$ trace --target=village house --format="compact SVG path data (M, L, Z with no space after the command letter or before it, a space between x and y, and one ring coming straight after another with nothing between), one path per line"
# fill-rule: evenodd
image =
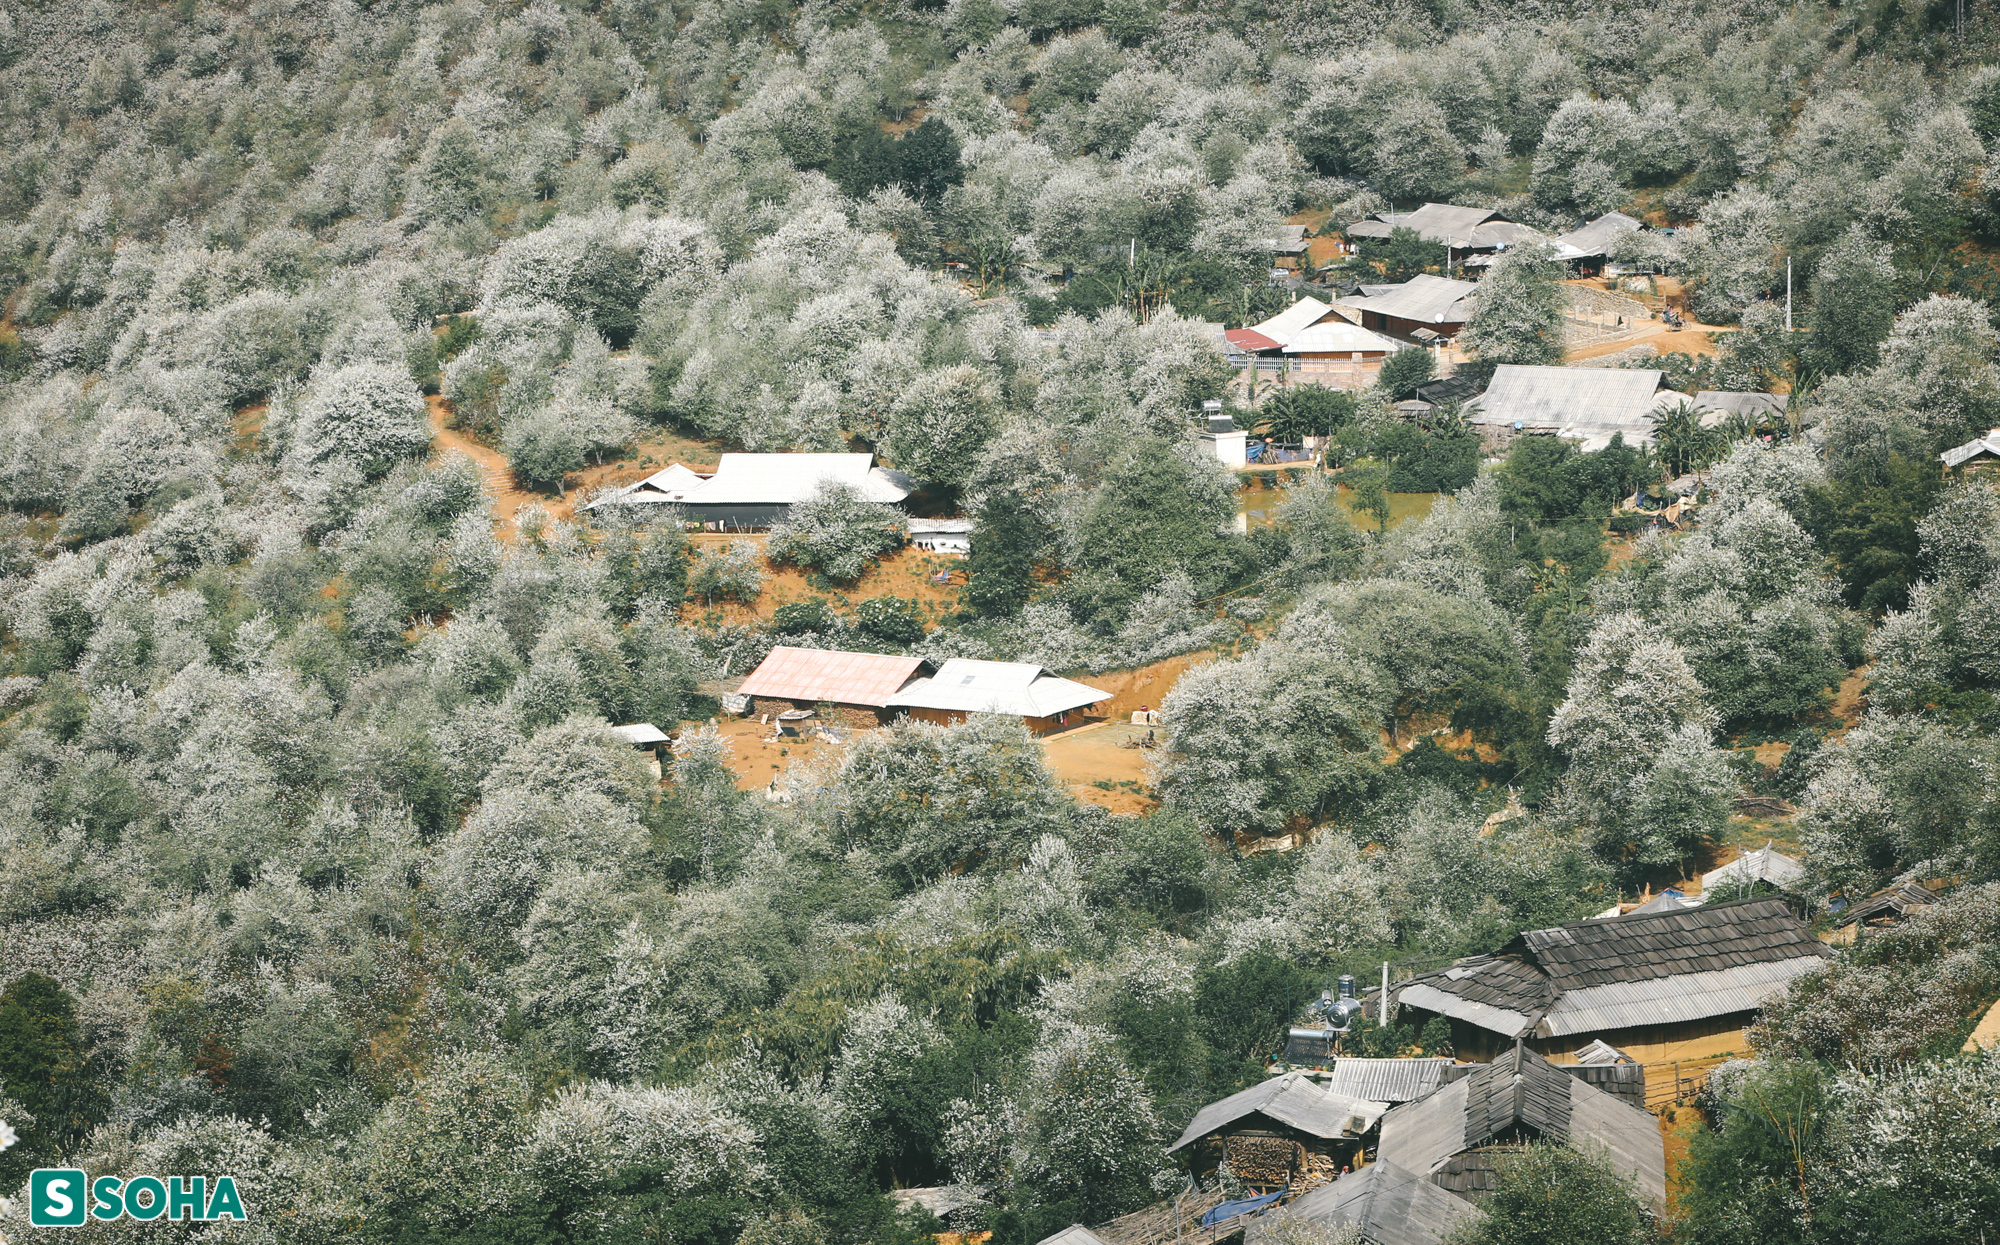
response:
M1036 664L953 658L945 661L931 677L917 677L888 697L884 706L902 711L919 720L942 724L962 722L972 713L992 713L1019 717L1033 734L1047 734L1082 721L1081 710L1112 697L1110 693L1054 675Z
M1469 318L1478 287L1473 283L1422 273L1402 283L1384 286L1364 286L1361 294L1338 301L1341 312L1365 328L1425 346L1456 336Z
M660 751L663 746L671 743L671 736L652 723L634 723L612 726L609 731L613 737L637 750L648 760L651 771L656 780L663 774Z
M1626 234L1648 228L1643 221L1614 211L1590 221L1574 230L1552 239L1558 257L1572 264L1584 275L1595 275L1603 270L1619 239Z
M1467 404L1466 418L1479 429L1488 452L1500 452L1518 435L1553 435L1578 442L1583 451L1601 450L1620 434L1629 446L1651 443L1664 375L1659 369L1644 369L1537 366L1501 364L1483 393Z
M1373 385L1387 357L1406 348L1405 344L1380 335L1340 318L1328 318L1305 328L1279 350L1292 364L1298 380L1343 390L1361 390Z
M1939 456L1948 475L1956 477L1968 474L1985 474L2000 465L2000 428L1994 428L1981 437L1942 452Z
M1347 226L1345 232L1350 239L1388 239L1396 228L1410 228L1423 240L1444 245L1450 250L1451 262L1479 266L1479 262L1508 247L1548 241L1547 236L1530 227L1510 221L1502 213L1489 209L1427 203L1409 213L1377 213Z
M1700 391L1693 397L1692 406L1702 412L1699 423L1706 428L1717 427L1735 415L1743 416L1755 424L1780 424L1784 420L1788 399L1786 395L1754 391Z
M1781 891L1795 891L1804 878L1804 866L1799 860L1776 850L1768 839L1764 847L1743 853L1734 860L1702 875L1702 889L1705 894L1719 887L1768 884L1771 888Z
M676 507L682 517L714 530L759 530L784 521L792 504L812 495L827 480L849 484L873 502L898 504L915 491L916 482L905 474L876 465L873 455L865 453L725 453L713 473L704 474L677 463L626 488L593 501L585 510L609 505Z
M818 711L829 723L861 727L880 725L894 716L888 712L892 698L906 686L931 670L930 663L918 657L776 646L735 691L745 698L745 713Z
M1347 1227L1357 1232L1363 1245L1437 1245L1462 1226L1477 1218L1478 1212L1471 1202L1448 1193L1425 1175L1407 1170L1396 1163L1380 1159L1357 1172L1304 1194L1284 1208L1285 1215L1314 1224ZM1262 1245L1270 1231L1270 1219L1250 1223L1245 1236L1245 1245Z
M963 556L970 553L973 520L957 518L948 519L911 518L907 525L911 544L922 551Z
M1523 933L1495 953L1463 958L1447 968L1415 976L1390 990L1398 1022L1420 1026L1434 1016L1447 1018L1458 1058L1493 1059L1519 1042L1555 1059L1573 1059L1572 1048L1598 1039L1646 1066L1647 1079L1664 1084L1692 1074L1692 1064L1741 1049L1741 1034L1765 1001L1798 975L1818 968L1829 953L1784 899L1748 898L1700 906L1593 919Z
M1446 1192L1473 1202L1492 1194L1497 1160L1510 1150L1540 1140L1596 1149L1616 1172L1632 1179L1643 1197L1658 1207L1664 1204L1666 1189L1664 1146L1654 1115L1569 1073L1518 1042L1498 1060L1416 1102L1397 1107L1381 1119L1377 1159L1426 1178Z
M1343 1169L1359 1166L1363 1149L1391 1104L1384 1101L1354 1099L1331 1090L1307 1074L1292 1072L1274 1077L1201 1108L1168 1152L1181 1155L1196 1178L1208 1175L1226 1163L1235 1179L1254 1188L1281 1188L1303 1179L1330 1179Z

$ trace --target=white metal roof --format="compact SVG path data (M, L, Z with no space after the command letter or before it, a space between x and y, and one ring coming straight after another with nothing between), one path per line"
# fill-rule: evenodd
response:
M871 500L884 503L901 501L914 490L914 481L903 475L873 465L873 456L866 453L788 453L770 454L728 453L721 456L716 472L699 488L689 492L686 501L700 505L741 504L790 504L812 495L823 480L834 480L856 487Z
M1283 346L1308 327L1318 322L1334 310L1331 306L1309 296L1302 296L1289 307L1259 324L1246 327L1252 331L1267 337Z
M652 723L635 723L611 727L610 733L623 742L636 746L641 746L669 741L671 737Z
M1281 347L1284 354L1322 353L1382 352L1393 353L1403 348L1403 343L1380 335L1339 318L1330 318L1308 326Z
M1428 274L1420 274L1384 293L1340 300L1342 306L1426 324L1463 323L1471 313L1470 299L1477 294L1477 284Z
M1418 982L1393 993L1398 1003L1462 1020L1510 1038L1519 1035L1529 1027L1532 1019L1527 1014L1490 1004L1475 1001Z
M1631 444L1650 441L1663 373L1656 369L1639 369L1512 365L1499 365L1486 391L1467 405L1470 421L1483 425L1518 426L1524 431L1548 433L1584 441L1587 447L1594 441L1608 442L1611 436L1621 432Z
M1824 960L1815 955L1733 966L1725 969L1570 989L1562 992L1550 1006L1536 1029L1536 1036L1554 1037L1639 1026L1675 1023L1754 1010L1798 975L1822 967Z
M1943 452L1939 456L1947 467L1956 467L1981 454L2000 456L2000 428L1994 428L1982 437Z
M969 712L993 712L1041 719L1111 698L1110 693L1052 675L1039 665L954 658L945 661L933 677L913 681L886 702L888 706Z
M1388 1161L1380 1160L1299 1197L1281 1212L1317 1224L1350 1224L1359 1230L1361 1240L1372 1245L1435 1245L1480 1213L1472 1203L1442 1189L1426 1176ZM1261 1245L1271 1211L1253 1221L1245 1239L1252 1245Z
M1804 877L1804 867L1798 860L1775 850L1768 839L1765 847L1744 853L1735 860L1703 875L1702 884L1704 892L1724 883L1739 883L1746 880L1764 880L1784 888Z
M970 533L973 529L973 520L960 518L945 519L912 518L907 521L908 530L912 535L935 533Z
M1623 234L1644 228L1643 222L1614 210L1554 239L1560 253L1566 258L1606 255L1617 238Z

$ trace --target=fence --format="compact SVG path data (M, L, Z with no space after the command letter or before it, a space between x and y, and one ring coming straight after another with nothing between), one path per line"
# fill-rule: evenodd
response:
M1705 1088L1709 1075L1715 1067L1737 1056L1721 1055L1691 1060L1668 1061L1646 1064L1646 1103L1648 1110L1657 1111L1662 1107L1690 1101Z

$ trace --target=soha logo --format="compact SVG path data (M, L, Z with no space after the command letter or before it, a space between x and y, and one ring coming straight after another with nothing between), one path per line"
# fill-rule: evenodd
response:
M29 1218L31 1225L44 1227L83 1226L89 1218L107 1222L125 1217L147 1222L161 1218L206 1221L225 1219L244 1220L247 1216L232 1176L206 1177L100 1176L92 1183L84 1171L75 1169L37 1169L31 1173L29 1192Z

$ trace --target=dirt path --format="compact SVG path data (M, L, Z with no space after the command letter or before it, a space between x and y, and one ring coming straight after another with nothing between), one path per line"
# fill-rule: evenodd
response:
M519 533L515 523L518 510L531 503L541 503L560 518L570 518L570 506L516 487L507 460L497 452L448 427L449 404L443 397L427 397L429 420L434 432L434 445L440 450L455 450L469 457L479 466L496 526L496 536L505 543L512 543Z

